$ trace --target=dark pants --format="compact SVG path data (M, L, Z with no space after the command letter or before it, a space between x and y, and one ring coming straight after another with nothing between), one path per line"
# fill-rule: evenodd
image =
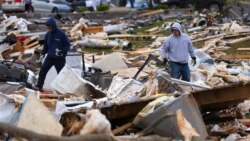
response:
M65 57L54 58L46 57L46 58L43 64L42 65L39 75L37 86L40 89L42 89L44 84L45 79L48 72L51 68L53 66L55 66L55 68L58 74L61 71L64 66L66 62L66 61Z
M134 4L135 0L129 0L131 7L132 8L134 8Z
M173 78L179 79L182 78L182 80L187 81L189 82L190 80L190 72L188 64L184 64L172 62L170 62L171 76Z
M33 12L32 9L32 4L30 2L29 4L25 4L25 11L28 12Z

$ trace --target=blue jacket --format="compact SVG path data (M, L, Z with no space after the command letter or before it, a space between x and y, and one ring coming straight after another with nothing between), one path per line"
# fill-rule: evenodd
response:
M182 34L182 29L180 24L178 23L174 23L171 28L174 28L179 30L181 34L182 35L175 37L177 36L171 35L170 35L165 41L161 49L161 54L163 58L167 58L170 61L184 64L188 63L189 55L192 57L195 57L193 49L193 46L191 41L187 34L183 33Z
M66 57L67 53L67 52L70 48L70 43L68 38L64 32L62 30L58 29L55 20L52 18L50 18L46 23L47 26L51 27L52 31L51 32L47 32L45 36L44 45L42 53L44 56L47 52L47 57L54 58L58 58L58 56L56 54L56 50L59 50L63 52L63 57Z

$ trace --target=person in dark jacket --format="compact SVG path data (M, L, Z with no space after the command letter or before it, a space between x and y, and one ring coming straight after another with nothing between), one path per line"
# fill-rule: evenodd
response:
M44 46L41 55L44 56L45 56L46 53L47 55L42 65L39 75L37 86L38 90L42 90L46 76L48 72L51 68L53 66L55 66L55 68L58 74L61 71L64 66L66 62L66 59L67 53L70 48L70 43L68 38L64 32L62 30L58 29L55 20L52 18L50 18L46 23L48 30L47 34L45 35Z

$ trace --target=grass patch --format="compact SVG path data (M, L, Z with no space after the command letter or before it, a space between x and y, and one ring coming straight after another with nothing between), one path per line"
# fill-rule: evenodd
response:
M164 21L159 20L153 23L154 24L144 26L139 28L134 29L133 33L139 35L137 34L142 35L147 35L149 34L145 31L150 29L159 26L157 27L162 27L162 25L166 22ZM166 36L170 35L171 31L170 33L170 30L166 31L163 31L156 34Z
M79 6L76 8L76 12L81 13L85 13L87 10L88 9L84 6Z
M102 4L98 6L97 7L97 11L105 11L109 10L110 7L109 4Z

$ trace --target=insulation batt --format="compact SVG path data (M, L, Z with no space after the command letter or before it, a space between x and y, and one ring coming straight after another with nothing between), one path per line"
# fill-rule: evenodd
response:
M81 131L81 134L87 134L102 133L112 135L111 126L110 122L109 122L103 114L101 114L99 110L95 109L87 111L86 116L87 116L87 120L86 123Z

